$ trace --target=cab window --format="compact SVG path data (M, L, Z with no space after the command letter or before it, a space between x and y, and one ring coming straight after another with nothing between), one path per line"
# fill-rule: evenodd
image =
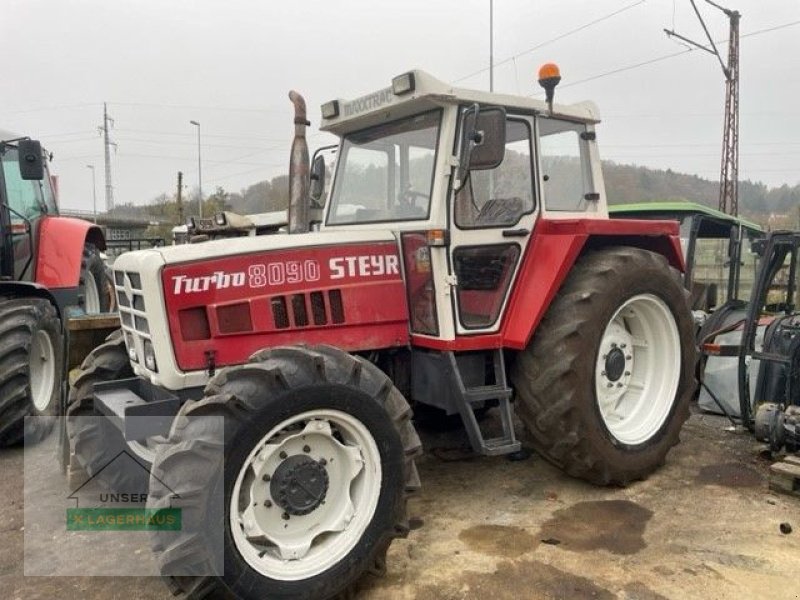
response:
M585 196L592 191L588 152L585 141L579 136L586 131L585 125L549 118L540 118L538 122L539 128L539 149L542 177L542 193L546 209L550 211L558 211L581 212L586 210L590 202Z
M435 163L441 117L441 111L437 110L406 118L346 135L337 162L337 172L333 187L327 224L334 225L419 220L426 220L429 215Z
M470 172L465 183L457 193L455 199L455 217L456 223L461 229L509 226L514 225L523 215L532 211L534 206L531 143L531 128L526 120L510 118L506 122L506 151L502 163L494 169Z
M2 156L2 163L3 175L10 211L11 222L19 222L25 219L33 220L39 217L46 211L42 189L42 182L22 179L19 168L17 148L8 147Z

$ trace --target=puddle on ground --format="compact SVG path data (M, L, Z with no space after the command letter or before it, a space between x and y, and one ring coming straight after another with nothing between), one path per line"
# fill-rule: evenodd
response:
M533 560L522 560L518 561L501 561L492 573L479 573L467 570L459 579L437 585L424 586L418 590L415 596L416 600L439 600L460 598L490 598L494 600L517 600L526 598L559 599L579 599L612 600L617 597L608 590L598 586L591 580L559 569L542 562Z
M697 474L696 482L707 485L716 485L734 488L759 487L763 481L763 477L759 472L752 468L736 463L722 463L702 467Z
M479 525L462 530L459 535L459 539L473 551L484 554L512 558L517 557L534 549L537 544L537 539L521 527L498 525Z
M559 548L575 551L590 551L604 549L616 554L634 554L646 547L643 536L647 522L653 517L653 512L633 502L625 500L606 500L581 502L554 512L552 517L544 523L538 535L539 539L553 539L561 541Z

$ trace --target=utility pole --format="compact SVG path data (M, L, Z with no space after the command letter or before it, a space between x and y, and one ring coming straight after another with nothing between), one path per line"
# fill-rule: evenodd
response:
M195 120L191 120L190 124L197 127L197 144L198 166L199 209L198 210L198 215L201 220L203 217L203 204L202 181L201 143L200 123Z
M103 116L103 124L98 129L103 136L104 145L105 187L106 210L109 212L113 210L114 206L111 160L111 145L116 149L117 144L111 140L109 132L114 124L114 120L108 115L106 102L104 103Z
M695 3L695 0L689 0L703 28L711 47L700 44L670 30L664 29L667 35L679 39L716 56L719 62L726 80L726 92L720 176L719 211L738 217L738 177L739 155L739 25L741 14L737 11L725 8L710 0L704 1L722 12L729 18L729 39L727 64L722 58Z
M490 10L489 19L489 76L490 80L489 91L494 92L494 76L493 43L493 0L489 0L489 6Z
M183 185L182 181L183 177L183 174L180 170L177 175L177 192L176 201L178 213L178 224L183 226L184 222L184 215L182 197L182 191Z
M728 60L728 71L726 75L726 98L720 182L719 210L738 217L738 177L739 155L739 28L740 12L721 9L729 16L730 26Z

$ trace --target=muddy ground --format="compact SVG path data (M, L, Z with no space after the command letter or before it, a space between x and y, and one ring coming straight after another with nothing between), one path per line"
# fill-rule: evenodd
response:
M422 434L428 451L419 464L424 490L411 502L412 530L408 539L395 542L390 552L386 577L365 582L357 598L367 600L388 598L430 600L576 598L643 600L698 598L799 599L800 590L800 498L770 493L767 483L768 462L749 435L726 432L723 419L695 414L686 425L682 443L669 455L667 465L649 479L622 489L599 489L567 477L534 455L525 462L511 462L503 458L471 458L458 450L464 439L460 431ZM23 577L23 453L19 448L0 452L0 596L14 600L43 599L84 599L165 600L172 597L157 577ZM785 536L778 528L781 522L791 522L795 531ZM62 557L54 544L53 556L81 563L81 555Z

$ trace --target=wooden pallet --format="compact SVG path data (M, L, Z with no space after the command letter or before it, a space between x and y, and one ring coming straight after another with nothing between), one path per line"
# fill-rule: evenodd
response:
M773 464L770 468L769 486L773 491L800 496L800 456L787 456L781 461Z

